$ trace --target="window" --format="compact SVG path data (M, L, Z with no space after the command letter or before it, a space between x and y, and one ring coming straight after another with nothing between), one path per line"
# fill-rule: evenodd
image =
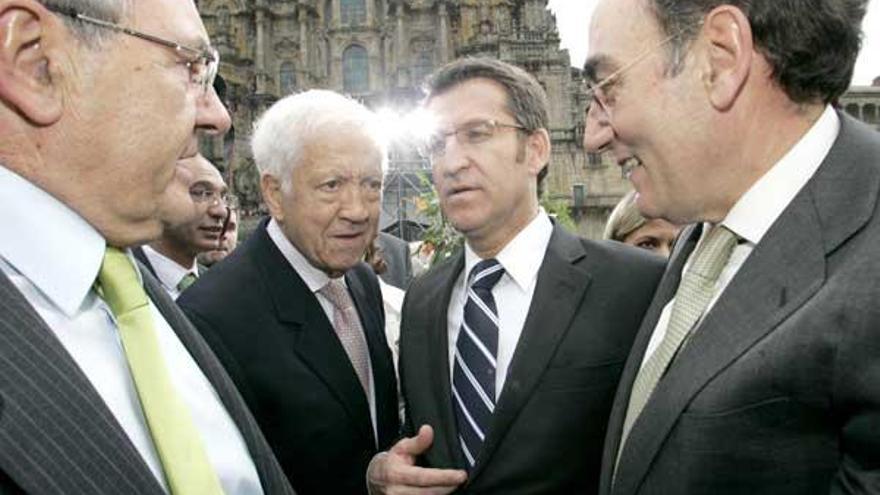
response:
M587 155L588 161L588 165L591 167L600 167L602 164L602 157L600 153L589 152Z
M585 204L585 197L586 193L585 189L585 185L581 184L573 184L572 187L573 204L574 208L583 208Z
M341 23L344 25L354 25L366 23L366 7L365 0L340 0Z
M296 87L296 76L293 63L288 61L281 64L279 71L279 82L280 90L282 95L287 95L293 92Z
M325 29L329 29L331 27L331 23L333 16L333 5L332 0L325 0L323 13L324 15L324 23Z
M367 52L364 47L357 45L352 45L343 52L343 85L345 93L354 94L364 93L369 91L369 64Z

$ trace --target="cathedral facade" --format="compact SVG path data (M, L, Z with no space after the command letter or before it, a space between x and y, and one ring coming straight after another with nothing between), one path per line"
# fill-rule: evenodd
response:
M221 54L221 73L227 85L224 99L233 117L234 132L224 140L216 139L203 143L203 152L219 166L231 181L246 213L257 213L260 204L257 175L250 156L248 142L253 121L266 108L283 95L312 88L325 88L351 95L375 109L391 107L401 112L414 107L421 97L420 88L427 75L445 63L461 56L488 56L521 66L534 75L547 90L550 102L550 132L554 147L546 187L549 198L568 203L582 234L597 237L606 214L627 188L617 167L602 161L598 156L585 156L582 146L584 96L578 70L572 69L567 51L560 49L555 18L546 6L546 0L201 0L198 5L212 40ZM429 168L410 148L393 148L384 201L382 227L388 230L418 223L419 215L412 197L426 187L420 178ZM417 231L400 230L404 237L417 237Z
M532 73L546 89L550 105L550 129L553 151L545 187L547 198L567 204L582 236L600 238L606 216L629 187L618 167L598 155L585 153L582 147L584 96L579 70L571 68L567 51L560 49L555 19L543 0L199 0L199 8L209 33L221 56L220 72L226 81L225 101L233 119L233 130L224 138L204 139L203 153L220 167L238 198L245 217L261 214L258 176L249 151L250 132L255 118L277 99L290 93L315 88L331 89L355 97L374 109L389 108L404 112L416 106L421 96L420 88L426 76L445 63L461 56L487 56L515 64ZM419 238L419 225L426 223L413 198L431 186L424 180L430 167L409 145L392 148L390 167L386 179L381 228L410 240ZM880 125L880 88L854 88L839 102L848 112L874 125Z

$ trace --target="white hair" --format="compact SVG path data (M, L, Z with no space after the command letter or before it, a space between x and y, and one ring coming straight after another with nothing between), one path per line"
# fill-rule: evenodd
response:
M293 167L302 163L305 150L310 141L324 137L331 137L341 130L361 131L374 142L382 157L382 169L385 170L387 158L387 143L376 114L360 103L336 92L325 90L311 90L281 98L255 121L251 144L254 159L261 176L270 175L280 180L286 193L290 191Z

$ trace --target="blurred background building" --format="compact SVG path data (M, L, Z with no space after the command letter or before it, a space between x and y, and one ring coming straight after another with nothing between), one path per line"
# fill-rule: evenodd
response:
M223 138L206 138L202 144L204 154L221 168L239 199L245 225L262 212L257 175L247 144L254 119L276 100L289 93L314 88L325 88L349 94L377 110L384 109L404 113L415 106L421 97L420 86L428 74L453 58L470 55L489 56L521 66L537 77L549 95L553 153L545 190L548 198L566 203L581 235L599 239L606 216L629 187L617 166L595 154L584 154L581 145L585 99L579 70L571 68L568 52L560 48L555 16L546 7L547 0L199 0L199 7L210 35L221 56L220 72L226 83L224 99L233 117L233 131ZM413 199L431 187L424 180L430 167L407 143L394 146L386 181L381 228L408 240L417 240L426 221ZM853 115L879 126L880 87L856 88L840 102Z

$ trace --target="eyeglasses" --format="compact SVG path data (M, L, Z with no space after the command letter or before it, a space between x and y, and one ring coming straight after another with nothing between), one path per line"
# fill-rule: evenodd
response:
M197 185L189 189L189 193L194 202L199 204L208 203L210 207L219 204L229 207L230 200L227 191L218 191L212 188Z
M528 131L529 129L520 125L500 123L492 119L488 120L478 120L465 123L456 128L451 131L442 132L438 132L430 136L422 145L421 150L423 156L434 158L445 155L447 141L450 136L454 135L459 145L478 145L488 141L494 137L499 130L506 129L514 129L520 131Z
M679 36L682 33L675 33L664 38L657 44L645 50L629 62L619 68L606 77L594 84L589 81L586 82L586 95L590 103L586 109L586 113L591 112L594 102L610 121L614 100L609 98L604 89L605 88L616 81L622 74L631 69Z
M206 94L212 86L217 75L219 64L219 55L216 49L210 46L200 49L190 47L114 23L85 15L72 8L51 7L51 11L85 23L108 29L160 45L174 50L178 56L184 60L184 64L190 72L190 83L201 87L202 93Z

